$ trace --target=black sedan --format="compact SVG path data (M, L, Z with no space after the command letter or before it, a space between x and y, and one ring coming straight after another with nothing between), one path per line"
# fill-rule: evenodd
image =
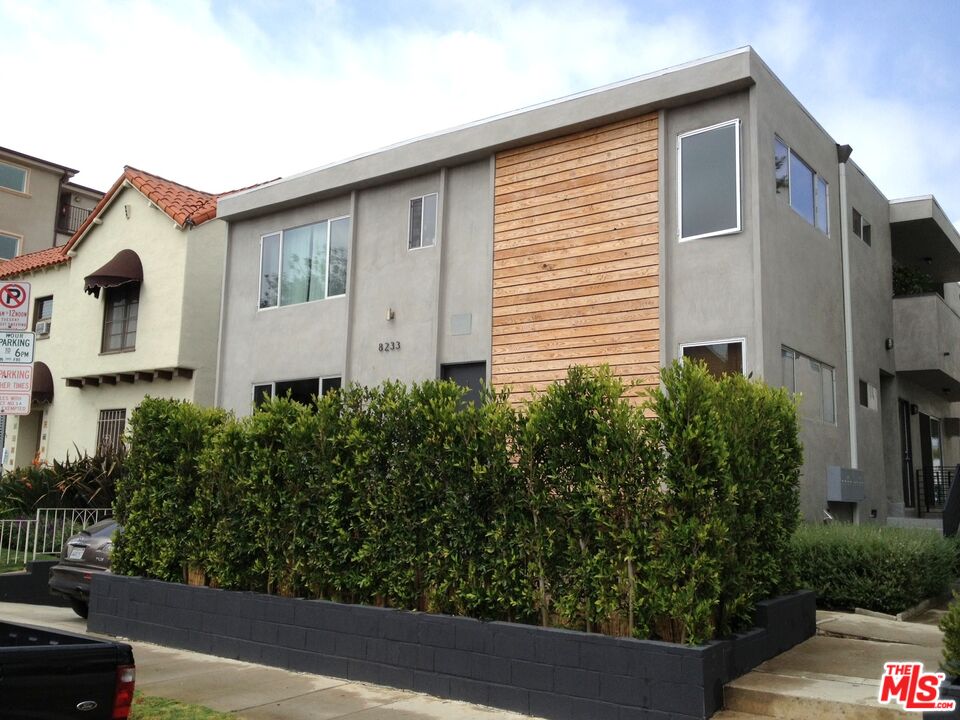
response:
M77 614L84 618L88 615L91 577L95 574L110 572L111 556L114 535L120 528L114 519L105 519L81 531L67 540L63 547L59 563L51 569L49 583L50 591L54 594L66 597Z

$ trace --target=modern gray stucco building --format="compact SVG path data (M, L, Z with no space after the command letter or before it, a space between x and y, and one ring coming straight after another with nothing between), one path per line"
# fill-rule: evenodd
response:
M960 237L932 197L890 202L751 50L743 49L398 145L220 199L217 216L229 222L216 402L244 415L263 394L287 392L301 397L349 382L372 384L390 378L411 381L440 377L512 387L518 398L563 376L568 365L608 363L623 378L656 384L658 368L680 356L701 357L718 371L741 371L800 392L805 461L802 508L810 521L831 515L864 521L911 516L937 496L940 481L960 458L960 425L953 399L960 398ZM894 266L926 272L932 281L912 288L931 292L893 299Z

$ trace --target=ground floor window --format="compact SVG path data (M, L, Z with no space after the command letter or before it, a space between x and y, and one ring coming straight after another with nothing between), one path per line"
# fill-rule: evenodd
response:
M97 432L97 454L103 454L117 452L121 449L123 433L125 428L125 409L107 409L100 411Z
M719 378L724 374L744 374L744 339L736 339L696 343L686 343L681 345L681 359L689 358L703 362L714 376Z
M268 400L274 397L288 397L293 401L308 405L312 402L313 396L321 396L341 387L341 377L318 378L318 377L254 384L253 389L254 408L258 408Z
M831 424L836 424L835 369L831 366L784 346L781 353L784 387L801 395L800 412L802 417Z

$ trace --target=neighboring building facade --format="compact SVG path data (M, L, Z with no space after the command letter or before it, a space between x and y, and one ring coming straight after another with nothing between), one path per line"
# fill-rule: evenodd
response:
M100 192L69 181L78 171L5 148L0 148L0 261L67 243L103 196Z
M399 145L230 196L219 204L218 215L229 223L217 403L245 415L263 395L286 393L302 398L340 384L451 377L472 387L480 379L524 397L565 375L568 365L608 363L624 379L654 387L659 368L679 357L699 357L717 371L743 372L801 393L801 434L805 448L802 511L810 521L830 516L864 521L915 514L944 470L960 461L956 407L960 378L960 296L954 281L960 281L960 237L932 198L889 202L749 47L709 59ZM892 299L893 266L931 270L941 294Z
M37 334L34 394L31 415L7 418L5 469L28 464L36 458L48 460L117 446L132 411L147 395L183 399L211 406L214 401L215 373L226 225L215 217L217 197L132 168L126 170L66 245L23 256L0 266L0 278L30 281L32 298L30 326Z

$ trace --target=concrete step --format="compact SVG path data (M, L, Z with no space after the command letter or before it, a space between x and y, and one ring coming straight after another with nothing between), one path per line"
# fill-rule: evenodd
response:
M912 517L902 517L888 516L887 521L887 525L891 527L918 528L927 529L942 533L943 525L942 517L936 516L920 518Z
M849 678L800 677L761 672L752 672L728 684L724 690L724 712L731 711L743 714L787 720L821 720L825 718L842 718L846 720L884 720L904 717L903 712L899 705L884 706L877 701L879 685L878 680Z

